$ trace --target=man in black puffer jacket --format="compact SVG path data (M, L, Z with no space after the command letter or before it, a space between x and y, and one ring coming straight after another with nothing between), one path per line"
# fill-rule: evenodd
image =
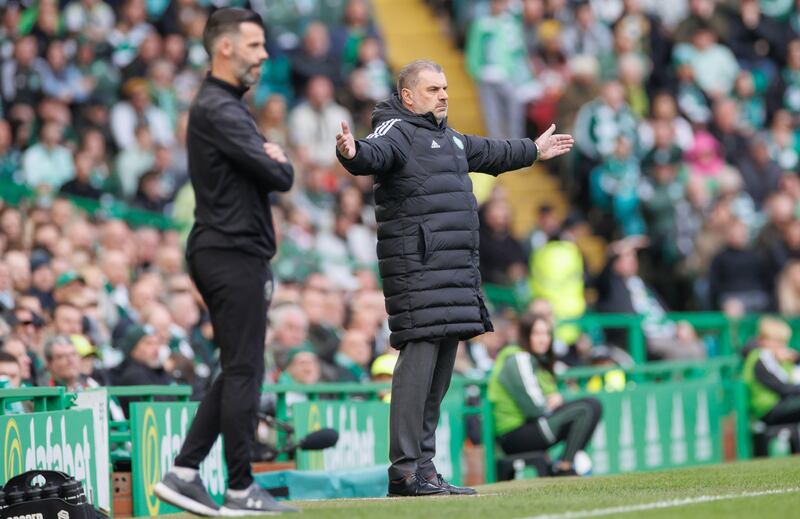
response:
M400 70L396 89L399 94L378 105L373 115L373 133L356 142L345 122L337 139L337 156L346 169L356 175L374 175L379 264L391 332L390 343L401 351L394 373L390 417L390 496L476 493L471 489L455 487L443 480L432 463L440 403L449 386L459 340L468 339L493 329L480 290L478 212L468 172L475 171L495 175L569 152L574 139L568 135L553 135L554 125L538 139L494 140L461 134L447 126L447 81L440 65L427 61L415 61Z

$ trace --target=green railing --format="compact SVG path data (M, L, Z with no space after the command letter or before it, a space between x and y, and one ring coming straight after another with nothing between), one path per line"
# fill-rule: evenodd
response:
M180 229L181 227L171 219L163 215L134 208L120 201L110 198L105 199L101 202L80 197L61 195L57 197L69 200L78 208L93 216L125 220L131 227L140 227L144 226L153 227L163 230ZM34 189L27 186L16 184L7 180L0 182L0 198L7 203L18 206L22 201L35 199L37 195Z
M33 404L33 412L44 412L65 410L70 408L73 404L74 398L74 394L67 393L64 387L37 387L31 388L4 389L0 390L0 415L6 414L7 410L7 405L14 402L20 402L31 401Z

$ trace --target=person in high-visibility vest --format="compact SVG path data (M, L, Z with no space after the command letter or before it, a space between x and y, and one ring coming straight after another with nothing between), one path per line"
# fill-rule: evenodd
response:
M789 348L788 343L792 333L790 327L782 320L772 317L763 317L759 323L759 330L756 348L747 355L743 369L743 378L749 390L749 404L751 416L769 425L800 423L800 368L798 364L800 357L798 352Z

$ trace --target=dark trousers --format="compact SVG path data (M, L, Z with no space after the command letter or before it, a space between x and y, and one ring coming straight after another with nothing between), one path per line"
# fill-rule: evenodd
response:
M585 449L597 425L602 414L602 407L598 400L591 398L585 398L568 402L553 411L551 415L528 422L518 428L498 437L498 441L505 454L513 454L532 451L542 451L561 441L565 441L565 447L561 460L572 462L577 451Z
M450 384L458 343L457 339L446 338L434 341L415 341L407 343L401 350L393 375L390 411L390 461L389 480L397 480L416 472L426 477L437 472L432 460L435 454L435 432L439 419L441 402Z
M214 341L219 348L222 370L201 402L175 464L183 467L198 468L209 452L218 435L222 434L228 473L228 487L234 489L246 489L253 481L250 465L257 421L257 409L261 384L264 376L264 348L270 290L265 285L272 282L268 260L232 250L216 249L201 249L189 257L189 271L208 307L214 332Z
M762 421L768 425L776 425L800 423L800 395L789 396L784 398L770 410L767 414L763 416Z

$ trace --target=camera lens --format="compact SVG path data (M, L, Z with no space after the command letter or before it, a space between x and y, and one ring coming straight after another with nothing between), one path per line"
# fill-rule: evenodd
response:
M86 502L86 498L83 486L80 482L72 478L61 484L60 495L68 504L77 505L83 504Z

